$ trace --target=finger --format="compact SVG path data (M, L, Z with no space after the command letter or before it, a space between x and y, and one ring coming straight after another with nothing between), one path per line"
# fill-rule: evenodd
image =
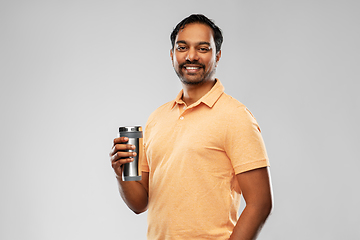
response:
M122 151L126 151L128 152L130 150L134 150L136 148L135 145L127 144L117 144L115 145L114 145L109 154L109 156L111 156L113 155L117 152Z
M124 158L126 159L121 159L117 161L113 161L111 164L113 169L116 171L119 170L117 171L121 172L121 166L124 164L129 163L135 160L132 158Z
M119 151L134 150L136 148L135 145L129 144L116 144L113 148L115 152Z
M123 159L127 159L129 160L130 158L132 162L133 160L132 158L136 156L138 154L135 152L123 152L119 151L119 152L114 153L110 158L112 162L115 162Z
M119 162L114 162L111 164L113 169L117 176L121 176L122 174L122 166L124 163L117 161Z
M113 142L114 144L114 145L128 142L129 138L128 140L128 137L118 137L120 138L115 138Z
M132 158L123 158L125 159L120 159L116 161L114 161L111 163L113 168L120 167L121 167L121 165L132 162L133 161L135 160Z

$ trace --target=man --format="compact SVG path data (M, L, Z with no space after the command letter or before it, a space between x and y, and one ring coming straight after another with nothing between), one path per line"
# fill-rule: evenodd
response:
M118 180L120 194L127 205L137 214L148 210L148 239L164 240L221 239L242 240L255 239L272 209L272 193L268 167L269 163L258 124L248 109L242 104L223 92L223 87L220 82L214 75L221 56L222 32L214 23L203 15L191 15L178 24L171 35L172 47L170 54L173 66L182 84L183 88L174 101L165 104L152 113L147 122L144 135L144 155L141 161L142 180L135 182L122 182L121 177L123 164L132 161L133 153L123 151L135 147L125 143L129 140L125 138L116 138L110 154L112 165ZM240 193L246 201L246 206L238 219L237 213L240 202Z

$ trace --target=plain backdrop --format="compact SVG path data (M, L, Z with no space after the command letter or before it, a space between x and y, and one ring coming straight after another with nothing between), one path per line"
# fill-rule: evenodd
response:
M360 1L340 0L209 1L181 1L47 0L1 0L0 5L0 145L0 240L27 239L41 240L86 239L146 239L146 213L137 216L129 210L120 198L108 155L120 125L145 125L148 115L159 106L175 98L181 87L170 61L170 33L178 22L193 13L204 13L222 28L224 36L222 55L216 76L222 81L226 92L245 104L254 114L260 125L270 159L275 201L274 210L258 239L275 240L360 239L359 220L359 157L356 153L359 147L360 29Z

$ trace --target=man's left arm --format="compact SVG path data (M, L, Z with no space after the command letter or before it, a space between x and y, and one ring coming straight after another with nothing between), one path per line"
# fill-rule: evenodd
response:
M265 222L267 218L270 214L272 210L273 206L272 188L271 184L269 168L267 167L252 170L242 173L236 175L245 201L246 202L246 206L240 216L231 236L229 240L254 240L257 236Z

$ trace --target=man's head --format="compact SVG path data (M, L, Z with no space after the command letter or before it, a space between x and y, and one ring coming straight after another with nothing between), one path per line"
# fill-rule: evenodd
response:
M209 80L214 80L217 63L221 56L221 45L223 40L221 30L209 19L202 15L191 15L178 24L171 35L172 47L170 54L174 68L182 83L189 85L195 85L204 83Z
M183 29L187 24L195 23L199 23L204 24L210 27L213 31L213 35L216 47L216 53L218 53L221 49L222 44L223 42L223 38L221 29L217 26L215 25L213 21L209 19L205 16L201 14L193 14L179 22L172 32L170 36L172 47L173 50L175 45L175 40L179 31Z

